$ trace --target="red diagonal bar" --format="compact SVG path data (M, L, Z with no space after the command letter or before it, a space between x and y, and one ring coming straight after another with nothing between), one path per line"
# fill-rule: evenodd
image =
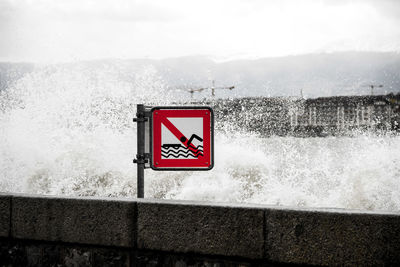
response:
M175 135L179 141L183 144L196 155L198 153L200 154L197 156L202 156L204 155L197 150L197 149L192 146L187 144L188 140L188 138L183 135L165 116L161 115L159 115L159 116L161 123L165 125L171 132L171 133ZM184 138L184 141L181 140Z

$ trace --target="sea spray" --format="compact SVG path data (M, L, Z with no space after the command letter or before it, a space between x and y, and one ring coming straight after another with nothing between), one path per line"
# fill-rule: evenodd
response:
M136 197L136 169L132 162L136 149L136 130L132 120L136 111L136 103L151 105L168 105L179 100L180 96L169 90L151 66L133 70L118 61L112 63L108 62L63 64L38 67L5 90L0 92L0 174L0 191L61 195L88 196L113 196ZM145 171L145 196L151 198L263 203L277 205L347 208L400 211L400 140L398 136L362 134L350 137L302 138L273 136L268 139L235 126L232 116L216 121L215 152L215 168L207 172L163 172ZM254 110L243 110L239 119L251 120Z

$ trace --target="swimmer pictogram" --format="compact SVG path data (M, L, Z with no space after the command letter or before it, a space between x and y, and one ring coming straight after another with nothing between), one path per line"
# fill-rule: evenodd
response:
M180 144L162 144L161 152L163 157L168 158L177 158L181 157L190 158L188 157L194 158L203 157L203 146L201 145L196 146L192 144L193 139L195 138L200 141L202 142L204 140L195 134L193 134L187 142L188 147L184 146ZM186 137L182 136L180 140L182 142L186 142ZM191 151L189 147L193 149Z

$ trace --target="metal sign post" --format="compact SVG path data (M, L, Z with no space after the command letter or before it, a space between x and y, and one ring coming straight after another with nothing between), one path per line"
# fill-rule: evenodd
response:
M136 158L133 162L137 164L137 198L144 198L144 173L145 165L148 161L145 154L145 122L148 121L148 117L145 116L145 109L143 104L137 104L137 117L132 120L137 123L137 153Z
M160 107L146 107L142 104L138 104L136 116L138 116L132 120L137 123L137 155L133 162L137 164L137 198L144 198L144 168L151 168L158 171L197 170L209 170L213 168L214 164L214 117L213 110L209 107L200 106Z

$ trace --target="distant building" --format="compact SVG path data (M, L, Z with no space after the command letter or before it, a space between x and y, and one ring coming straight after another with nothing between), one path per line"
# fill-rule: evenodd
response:
M289 110L290 124L292 130L300 132L309 128L318 128L323 131L331 134L350 130L359 129L384 130L398 130L400 121L399 119L400 111L400 94L395 95L391 94L390 95L350 96L330 97L302 100L297 100L296 104L291 106Z
M288 98L245 98L225 100L219 100L209 103L214 106L216 117L223 120L222 123L226 121L248 131L252 131L266 135L295 135L299 136L322 135L340 135L347 134L354 130L391 131L399 131L400 127L400 95L389 94L387 95L349 96L325 97L310 99Z

